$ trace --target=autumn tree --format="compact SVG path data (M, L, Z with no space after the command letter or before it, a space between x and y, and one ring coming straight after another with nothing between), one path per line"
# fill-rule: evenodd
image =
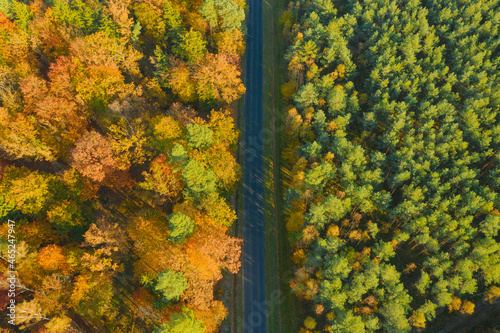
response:
M207 54L205 61L196 66L193 76L197 83L197 94L202 101L209 101L214 100L220 103L228 104L242 96L245 90L240 78L238 63L239 59L232 56L221 54Z
M182 242L193 233L195 227L193 222L190 217L185 215L181 213L175 213L169 216L169 222L170 234L169 239L173 242L178 243Z
M158 280L155 286L155 290L161 293L164 298L168 301L172 301L179 300L180 297L187 288L188 287L186 279L182 273L169 270L166 270L158 275Z
M99 183L110 183L115 180L117 180L121 173L128 169L128 165L118 159L112 148L112 141L96 132L88 132L79 139L76 144L71 153L71 163L74 168L93 181Z
M206 329L201 320L197 319L196 318L193 311L185 307L184 306L183 312L179 313L175 313L170 317L170 321L166 323L163 323L161 327L155 329L154 333L168 333L166 332L179 333L183 332L190 333L203 333Z

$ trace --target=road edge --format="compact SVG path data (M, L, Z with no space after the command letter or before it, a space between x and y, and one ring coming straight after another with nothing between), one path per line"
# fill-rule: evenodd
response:
M266 293L268 313L268 333L289 333L298 332L302 313L298 302L291 290L289 283L294 271L290 255L290 246L288 240L288 233L283 218L284 205L282 179L284 168L281 164L281 153L284 142L284 123L285 107L281 94L281 88L285 78L285 66L283 60L286 46L283 38L279 38L283 30L281 18L288 0L264 0L263 5L264 42L263 69L263 88L264 158L265 235L266 249Z

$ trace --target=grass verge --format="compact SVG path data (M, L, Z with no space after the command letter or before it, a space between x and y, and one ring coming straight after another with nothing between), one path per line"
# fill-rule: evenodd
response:
M240 332L243 333L243 324L244 320L243 307L243 270L241 268L237 275L233 279L233 297L232 318L231 333L236 333ZM237 213L237 219L233 226L232 236L243 239L243 179L241 179L238 185L238 187L235 201L233 205ZM236 124L240 131L240 143L243 139L244 135L244 109L245 99L244 96L238 100ZM243 145L239 144L238 146L237 159L239 165L243 167ZM241 67L245 69L246 57L243 55ZM245 72L243 69L241 78L245 83ZM244 261L242 257L240 261Z
M282 176L286 170L281 164L281 154L284 143L284 117L285 107L281 95L281 87L284 82L285 69L283 59L286 46L284 40L280 37L283 29L280 19L288 0L264 0L263 5L264 38L263 43L263 66L264 78L263 82L264 134L264 198L266 257L266 295L268 311L268 333L289 333L298 332L300 325L300 320L303 316L303 311L289 286L289 281L293 274L293 265L290 258L290 246L288 242L288 235L283 218L284 205L283 196Z
M227 305L228 315L220 327L220 333L243 333L243 272L242 267L236 275L229 273L223 277L228 280L227 285L231 285L231 289L229 293L230 300ZM243 180L240 178L236 192L231 198L231 204L237 215L237 219L233 224L230 230L230 234L234 237L243 238ZM233 109L233 115L235 126L240 132L239 141L243 140L244 126L244 103L245 99L243 95L236 103ZM239 143L236 153L236 159L239 165L243 166L243 145ZM242 81L245 82L245 64L246 58L243 54L241 61L241 66L242 70L241 77Z

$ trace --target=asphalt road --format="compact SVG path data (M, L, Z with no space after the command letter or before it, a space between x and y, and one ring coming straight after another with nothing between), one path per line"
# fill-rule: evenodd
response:
M245 83L246 88L244 113L243 184L243 236L244 240L243 253L243 296L244 333L267 333L267 327L265 269L264 239L263 158L263 107L262 103L263 99L263 43L262 0L248 0L249 11L247 18L246 60Z

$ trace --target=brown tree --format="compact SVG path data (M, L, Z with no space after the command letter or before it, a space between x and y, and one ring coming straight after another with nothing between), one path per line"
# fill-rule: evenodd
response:
M114 181L125 179L123 173L128 169L129 165L124 163L117 158L113 150L109 139L94 131L87 133L80 138L71 152L71 165L83 175L96 182L102 184L110 184ZM124 185L123 183L118 185Z

